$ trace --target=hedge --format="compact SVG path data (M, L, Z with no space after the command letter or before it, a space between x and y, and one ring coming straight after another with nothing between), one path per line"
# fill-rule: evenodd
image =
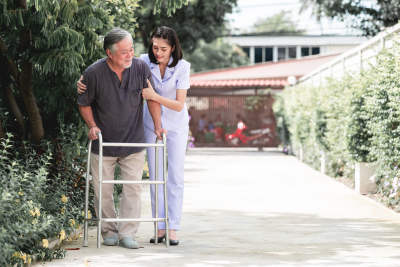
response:
M382 193L382 199L387 205L399 210L400 147L400 54L400 37L392 36L393 44L392 48L379 51L375 63L364 66L364 70L360 73L349 73L340 79L329 78L319 86L312 86L302 83L293 87L286 87L282 94L278 95L274 105L274 110L278 123L278 132L284 147L298 157L302 146L304 162L319 170L321 154L325 154L327 164L326 169L327 174L334 177L345 176L354 179L354 163L359 162L374 162L377 166L376 175L370 178L378 184L378 193Z
M8 139L2 139L0 147L0 266L22 266L32 261L33 257L39 260L50 260L65 256L65 250L53 250L48 247L48 238L58 238L62 241L83 223L83 213L85 181L84 177L86 156L80 156L81 148L78 141L79 137L71 127L62 127L60 137L45 143L39 148L30 146L29 142L22 141L16 136L9 134Z

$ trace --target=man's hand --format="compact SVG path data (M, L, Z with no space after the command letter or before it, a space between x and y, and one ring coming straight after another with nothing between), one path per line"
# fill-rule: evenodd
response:
M167 130L160 127L156 127L154 132L157 136L159 140L162 140L162 133L164 133L167 137Z
M94 127L91 127L89 131L88 136L90 140L94 140L98 139L98 137L96 133L98 132L102 132L101 131L97 126L92 126Z

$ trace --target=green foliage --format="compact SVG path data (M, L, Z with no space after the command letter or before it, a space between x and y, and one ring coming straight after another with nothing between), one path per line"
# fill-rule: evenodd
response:
M168 0L166 3L167 12L165 13L169 16L171 16L173 12L174 13L175 13L177 9L181 9L182 7L182 5L187 5L189 1L190 0ZM162 5L165 1L161 0L157 0L154 6L154 13L155 15L158 11L159 15L161 13Z
M292 12L283 10L281 12L270 17L262 19L258 19L254 24L251 31L247 32L253 34L277 34L281 35L286 33L295 34L303 33L305 31L299 29L295 21L292 20Z
M186 56L185 55L185 59L191 63L191 72L197 72L202 71L222 68L235 67L249 64L249 60L247 56L239 46L233 45L233 46L226 42L222 39L218 39L209 44L202 40L200 40L198 44L198 48L193 52Z
M398 208L400 203L398 190L400 175L399 167L400 159L400 85L398 77L400 69L400 58L398 54L400 47L400 37L394 36L392 49L380 51L377 57L376 64L368 66L361 74L350 74L340 79L328 79L323 85L318 87L301 84L295 87L289 87L278 97L274 107L275 114L279 121L284 121L290 132L290 143L293 147L294 154L298 157L301 146L304 152L304 161L318 170L320 154L324 154L328 160L327 167L328 174L335 176L352 176L355 162L374 162L377 166L376 174L372 178L378 185L379 191L388 205Z
M346 0L299 0L302 3L301 12L311 8L315 17L316 17L319 22L322 16L339 19L339 20L347 22L350 27L358 29L362 31L364 35L373 36L379 33L383 27L389 27L398 23L399 17L398 15L400 11L400 0L379 0L373 1L355 0L350 1Z
M141 7L137 12L138 17L137 21L140 26L135 29L136 37L136 42L142 42L145 48L148 49L150 35L155 28L161 26L167 26L175 30L178 35L183 51L191 53L196 49L198 44L201 39L209 43L221 36L224 31L226 22L225 15L233 12L233 8L237 5L237 0L199 0L191 1L186 5L182 6L179 10L176 10L172 18L168 13L172 2L177 2L177 0L156 0L161 11L156 15L154 15L154 0L142 0L140 3Z
M17 141L10 133L7 139L2 142L2 149L0 153L0 242L0 266L12 266L18 263L20 267L33 256L40 260L49 260L62 257L66 253L62 251L54 251L47 248L45 243L48 238L54 237L63 240L67 235L81 224L83 217L82 213L84 200L84 182L81 178L84 171L84 157L73 158L73 153L76 149L76 135L71 127L62 127L60 138L49 142L38 152L25 141Z
M139 0L109 0L105 1L95 0L39 0L26 2L26 8L22 5L23 1L0 0L0 63L0 88L6 88L11 87L17 106L23 117L31 119L29 109L24 109L23 105L28 105L26 99L37 103L40 113L36 118L41 118L44 130L44 136L57 135L54 125L77 123L81 120L76 102L76 81L88 66L105 55L102 46L102 37L112 28L118 26L129 31L133 34L137 25L134 14L139 6ZM8 127L14 133L22 134L27 126L21 127L14 119L17 115L12 112ZM170 12L181 6L184 0L167 0L168 6L165 11ZM24 60L28 60L33 66L33 77L31 77L31 70L24 68ZM28 92L21 90L21 84L27 84L28 87L32 87L33 95ZM22 75L27 75L26 79L18 81L13 73L18 72ZM15 68L10 67L6 62L9 57L15 64ZM160 0L152 0L147 3L153 6L156 1L156 6L160 4ZM31 128L42 127L38 125L30 125ZM8 105L4 106L11 109Z
M328 78L322 87L302 85L294 87L287 87L284 92L277 100L274 105L274 111L277 111L277 120L285 123L279 127L287 127L290 133L289 139L292 146L294 154L298 156L302 147L305 162L317 169L320 169L320 158L323 154L327 161L327 173L333 176L339 176L346 175L352 177L354 161L367 161L369 153L369 136L365 127L366 109L362 104L364 95L360 90L367 81L368 74L363 73L358 75L346 76L339 80Z
M8 47L7 57L12 58L18 67L22 64L24 59L28 59L33 65L32 90L41 113L45 135L56 135L54 125L59 125L65 122L72 123L78 123L80 118L76 103L76 81L87 66L104 55L99 36L120 22L111 19L110 15L117 12L110 2L94 1L28 1L28 9L19 9L15 1L1 0L0 5L1 14L0 18L1 36ZM19 90L19 81L15 80L10 70L6 69L1 76L7 76L0 85L5 88L11 86L15 98L24 117L29 117L27 111L22 108L23 104L24 93ZM32 45L22 53L19 49L23 40L18 36L28 27L31 32ZM11 132L20 133L24 130L17 126L12 117L10 117L9 128Z

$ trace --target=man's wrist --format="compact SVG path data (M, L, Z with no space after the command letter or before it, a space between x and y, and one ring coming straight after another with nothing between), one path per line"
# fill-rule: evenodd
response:
M94 127L98 127L95 125L89 127L89 131Z

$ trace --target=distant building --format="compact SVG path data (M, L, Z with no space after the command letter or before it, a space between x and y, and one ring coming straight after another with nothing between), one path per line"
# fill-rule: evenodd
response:
M280 60L295 59L299 59L303 57L314 55L320 55L342 53L355 47L368 40L368 37L354 36L343 36L339 35L323 36L300 35L296 36L251 36L243 35L241 36L235 36L225 37L227 41L232 44L236 44L242 48L246 52L250 59L251 64L265 62L276 62Z
M220 134L216 142L211 141L199 144L202 134L198 132L196 128L200 119L204 114L210 122L223 121L223 134L232 134L237 130L238 114L245 120L250 134L254 138L252 142L244 143L238 142L237 145L263 147L276 147L279 143L276 133L276 123L272 108L274 100L273 95L280 92L288 84L287 80L289 76L300 77L337 57L340 53L327 55L316 55L297 59L287 60L276 62L260 63L249 66L213 70L190 74L190 89L187 93L186 104L191 117L189 126L196 139L197 146L232 146L232 142L227 141ZM267 133L257 138L257 133L261 128Z

